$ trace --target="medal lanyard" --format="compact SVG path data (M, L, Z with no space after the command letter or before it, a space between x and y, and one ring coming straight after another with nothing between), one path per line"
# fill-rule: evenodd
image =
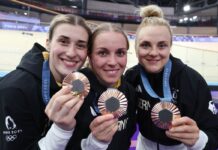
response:
M217 111L218 112L218 103L215 103L214 101L215 106L217 110ZM217 115L218 115L218 113L217 112Z
M47 106L47 104L50 99L50 71L49 64L48 60L44 60L43 64L42 75L42 95L43 101Z
M146 75L145 71L142 70L144 69L140 69L140 74L143 84L144 87L147 92L150 96L154 98L158 98L162 101L166 101L170 102L172 100L172 96L170 88L169 81L172 65L172 63L170 59L169 59L167 63L164 68L163 77L163 93L164 97L160 97L155 93L150 84Z

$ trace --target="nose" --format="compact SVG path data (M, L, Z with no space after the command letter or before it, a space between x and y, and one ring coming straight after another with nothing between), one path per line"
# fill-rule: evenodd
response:
M117 64L117 60L115 56L116 55L111 55L107 61L109 65L116 65Z
M66 55L69 57L72 57L76 55L77 53L76 48L74 44L73 44L69 46L66 51Z
M152 47L149 53L149 54L154 56L158 54L158 50L157 47Z

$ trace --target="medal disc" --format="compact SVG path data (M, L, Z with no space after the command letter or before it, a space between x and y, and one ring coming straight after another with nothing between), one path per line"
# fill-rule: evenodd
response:
M98 102L98 106L100 113L104 115L105 114L111 113L116 117L118 118L125 114L127 109L127 100L124 94L118 90L116 89L110 88L103 92L99 98Z
M82 95L86 97L88 95L90 88L90 83L87 77L83 74L79 72L75 72L68 74L64 79L62 84L64 85L62 86L68 85L72 85L72 94L75 95Z
M152 108L151 113L151 118L154 124L158 127L164 129L169 129L171 125L172 120L181 116L180 113L179 109L174 104L170 102L160 102L158 103Z

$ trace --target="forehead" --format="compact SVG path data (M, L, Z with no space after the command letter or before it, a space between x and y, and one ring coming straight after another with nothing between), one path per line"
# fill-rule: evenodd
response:
M169 29L165 26L144 26L146 27L142 27L138 34L138 40L141 41L171 41L171 35Z
M61 36L65 36L71 38L75 38L75 37L83 39L88 39L88 34L86 30L82 27L78 25L74 25L66 23L64 23L57 25L54 29L53 37L54 36L58 37Z
M94 41L93 41L95 45L99 46L106 45L104 46L111 45L125 47L127 46L127 42L126 39L122 33L111 31L104 31L106 32L102 32L97 35Z

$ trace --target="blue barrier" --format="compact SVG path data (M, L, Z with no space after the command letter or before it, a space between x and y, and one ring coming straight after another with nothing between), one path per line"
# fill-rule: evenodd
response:
M0 77L6 76L5 75L9 72L1 71L0 71Z

